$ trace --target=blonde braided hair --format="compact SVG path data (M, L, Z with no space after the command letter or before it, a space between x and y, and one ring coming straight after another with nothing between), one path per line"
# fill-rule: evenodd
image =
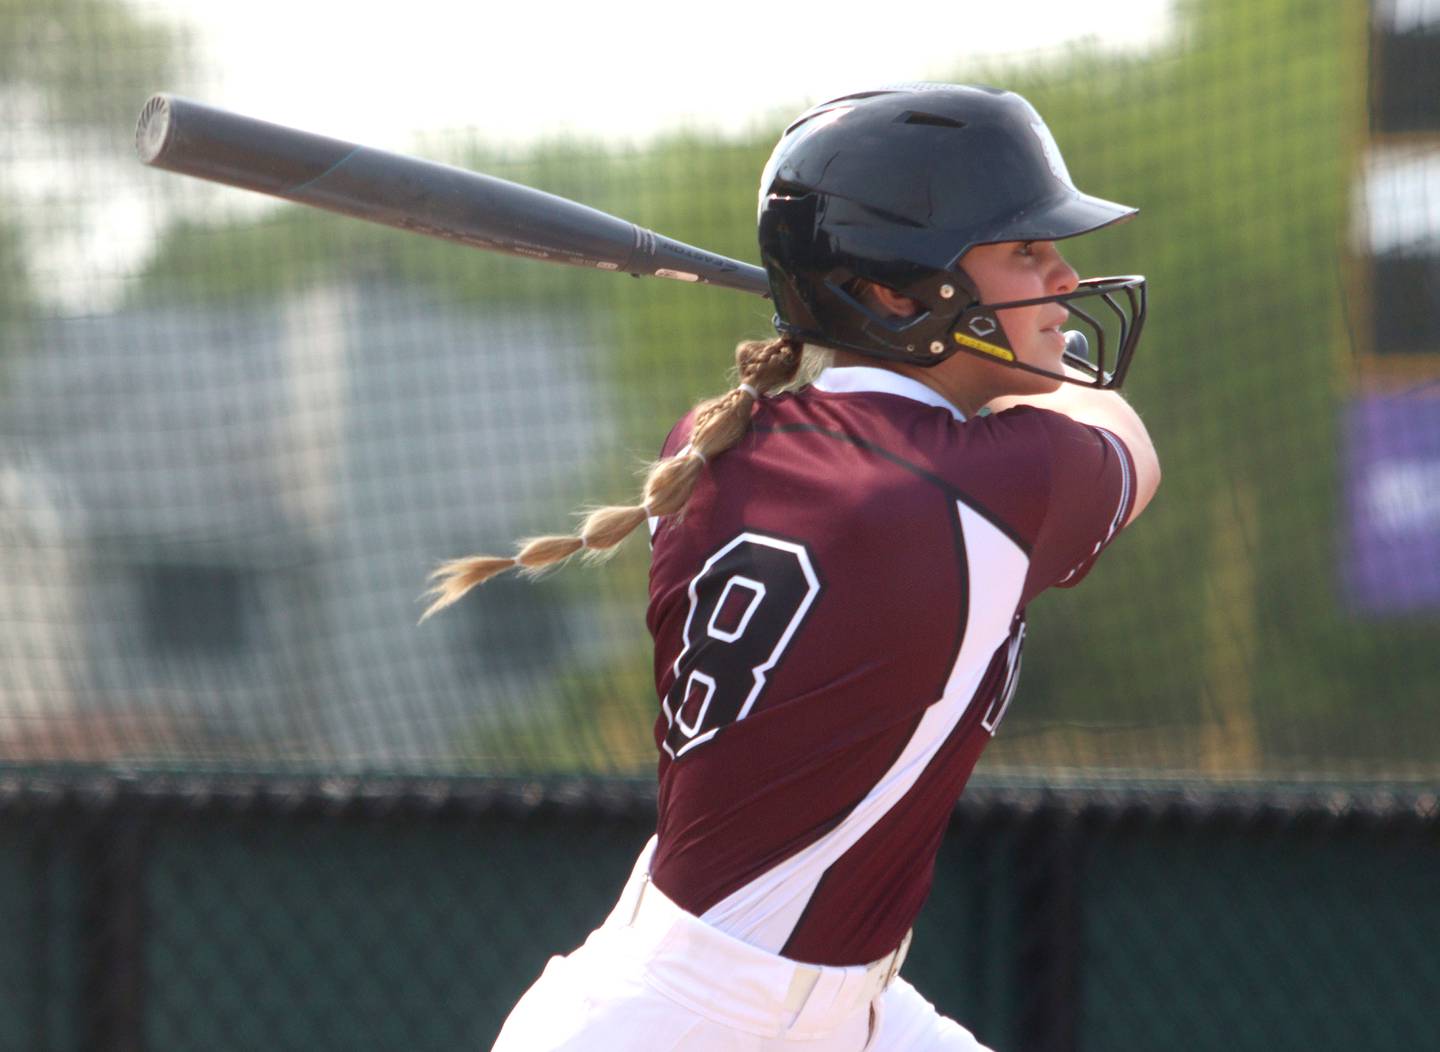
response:
M773 341L744 341L735 348L739 385L723 394L698 403L694 409L690 443L671 456L652 462L647 471L640 503L632 506L605 506L590 510L573 536L550 535L520 540L514 557L472 556L443 563L429 576L434 585L425 594L431 601L421 618L422 622L462 598L468 591L500 573L516 567L526 576L537 576L583 550L588 557L599 559L610 555L619 543L650 516L662 517L682 514L703 469L712 459L734 446L750 427L751 407L761 395L783 388L795 379L803 357L803 344L785 336Z

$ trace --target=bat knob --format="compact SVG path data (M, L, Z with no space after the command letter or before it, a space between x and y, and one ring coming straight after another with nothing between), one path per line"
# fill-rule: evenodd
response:
M136 129L136 149L140 160L147 165L152 163L163 153L168 141L172 125L172 113L169 96L157 93L148 101L141 112Z

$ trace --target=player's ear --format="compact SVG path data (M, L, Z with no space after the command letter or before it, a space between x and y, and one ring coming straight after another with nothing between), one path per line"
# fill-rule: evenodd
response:
M864 303L880 312L896 318L908 318L920 313L922 308L919 302L893 289L864 279L858 279L852 292Z

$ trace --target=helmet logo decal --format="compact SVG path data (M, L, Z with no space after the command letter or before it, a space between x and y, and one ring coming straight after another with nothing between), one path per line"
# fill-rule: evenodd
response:
M995 320L990 316L981 315L970 319L968 327L976 336L985 337L993 334L997 327Z
M1042 121L1034 121L1029 124L1040 142L1047 163L1054 176L1074 191L1074 185L1057 144L1047 126Z

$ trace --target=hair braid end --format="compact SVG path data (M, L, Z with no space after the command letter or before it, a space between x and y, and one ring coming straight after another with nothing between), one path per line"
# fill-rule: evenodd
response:
M449 561L440 565L430 576L430 580L438 582L421 597L434 599L421 616L420 620L422 624L432 616L455 603L472 589L499 574L516 566L518 561L513 558L486 556L475 556Z

